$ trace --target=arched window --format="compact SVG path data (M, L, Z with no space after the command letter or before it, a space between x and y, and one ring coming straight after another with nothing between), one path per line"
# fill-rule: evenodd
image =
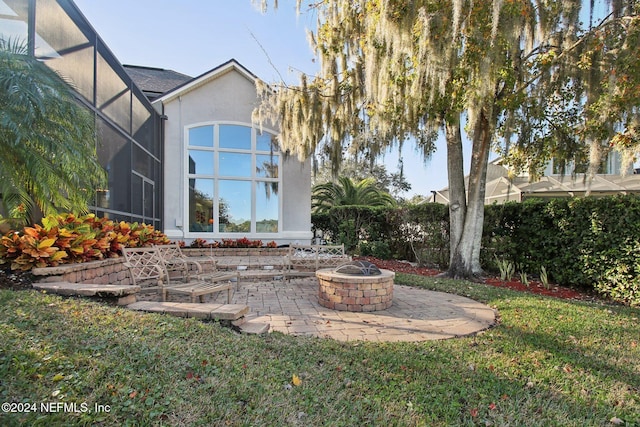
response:
M280 232L280 220L281 156L278 152L274 134L260 131L250 126L227 123L214 123L189 127L186 131L188 206L188 229L190 233L213 233L213 235L262 234L271 234Z

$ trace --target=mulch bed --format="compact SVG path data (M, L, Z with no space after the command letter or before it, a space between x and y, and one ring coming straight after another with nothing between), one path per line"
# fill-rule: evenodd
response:
M33 279L33 275L31 273L18 271L12 271L8 265L0 265L0 289L23 290L32 288Z
M550 296L562 299L575 300L593 300L598 298L586 291L553 284L549 284L548 288L544 287L540 281L530 280L527 286L518 280L504 281L498 277L492 276L487 276L481 279L482 283L493 286L511 289L512 290ZM405 261L389 260L383 260L372 257L360 257L357 259L362 259L373 263L380 268L402 273L426 276L435 276L443 274L441 270L415 266L410 263Z

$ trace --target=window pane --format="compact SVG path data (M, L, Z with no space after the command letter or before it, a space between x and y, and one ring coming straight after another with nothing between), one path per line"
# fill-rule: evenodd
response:
M150 107L146 106L138 96L134 92L132 99L132 109L133 115L132 119L133 131L132 135L137 142L157 157L161 157L161 149L159 139L154 137L154 132L157 126L156 127L155 117Z
M278 178L279 174L278 165L279 161L279 157L276 155L256 155L256 176L259 177L274 178Z
M144 181L144 210L143 214L145 218L145 222L150 224L150 220L155 217L154 212L154 184Z
M251 218L251 182L247 181L219 180L219 232L240 232L245 233L250 232Z
M108 174L108 185L106 189L101 190L108 190L108 198L105 198L100 202L109 206L100 206L102 207L126 212L130 212L132 200L131 187L131 171L132 167L131 148L131 143L105 121L98 117L97 126L98 140L102 142L98 144L97 151L98 157L100 164L104 166ZM139 185L140 191L139 195L141 201L141 182ZM134 199L138 197L137 194Z
M213 126L203 126L189 129L189 145L194 146L213 147Z
M219 144L220 148L229 148L251 150L251 127L232 125L219 125Z
M251 177L251 155L247 154L223 152L219 152L219 171L218 175L222 176L245 177Z
M131 93L126 83L111 66L106 58L99 54L97 64L97 78L100 83L97 87L97 108L114 121L124 130L128 133L131 131L131 117L130 113L131 101Z
M278 150L278 146L277 141L275 135L266 132L261 134L257 135L256 148L257 151L268 151L270 152Z
M131 211L133 214L142 215L143 213L143 180L140 176L135 174L131 174L131 184L132 190L131 207Z
M209 231L213 231L213 199L214 189L213 180L209 179L189 179L189 231L196 232Z
M213 175L214 168L213 164L213 160L214 156L212 151L193 150L189 150L189 164L188 166L190 174L194 174Z
M36 57L45 60L47 65L58 72L73 83L73 85L88 101L93 102L94 92L94 51L93 40L88 39L58 3L63 3L53 0L38 0L36 6Z
M133 144L132 147L132 169L149 179L154 181L154 171L160 168L160 163L137 145Z
M256 189L256 232L261 233L277 233L278 231L279 208L278 193L278 183L274 182L257 182Z

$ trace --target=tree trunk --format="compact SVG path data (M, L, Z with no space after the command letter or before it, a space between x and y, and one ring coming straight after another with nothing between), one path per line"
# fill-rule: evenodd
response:
M471 165L468 187L468 197L464 214L456 213L456 218L450 217L451 231L451 254L448 275L454 278L470 278L482 273L480 262L480 254L484 215L484 203L486 188L486 176L491 139L491 127L489 119L483 110L477 121L473 133L473 143ZM453 162L461 153L462 142L458 126L459 149L453 144L449 144L449 134L447 138L450 190L450 213L454 212L453 204L458 202L457 197L464 193L464 182L461 190L456 187L455 194L451 185L452 181L456 182L462 170L461 166L451 168ZM460 217L463 217L463 224L460 231L459 226ZM451 135L451 140L456 136ZM453 152L448 151L453 148Z
M445 136L447 144L447 164L449 191L449 210L450 232L450 266L454 264L454 256L459 243L462 237L467 207L466 198L466 192L464 178L464 163L462 142L462 138L459 123L452 124L448 123L445 126Z

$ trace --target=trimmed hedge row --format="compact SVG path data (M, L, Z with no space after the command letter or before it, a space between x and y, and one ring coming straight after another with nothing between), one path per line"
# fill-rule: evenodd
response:
M594 288L602 294L640 306L640 199L636 196L614 196L603 198L558 199L549 201L535 200L486 207L481 261L485 269L497 271L497 261L509 261L520 271L537 276L545 268L551 281L559 284ZM350 251L364 255L407 259L443 269L447 268L449 256L449 226L447 205L427 204L397 208L335 207L326 214L312 216L315 233L332 242L343 243Z
M485 220L483 261L488 264L492 256L513 262L524 270L536 274L544 265L552 281L564 285L593 287L602 294L640 306L640 199L636 195L601 198L557 199L548 202L532 200L521 204L513 203L488 207L485 212Z

